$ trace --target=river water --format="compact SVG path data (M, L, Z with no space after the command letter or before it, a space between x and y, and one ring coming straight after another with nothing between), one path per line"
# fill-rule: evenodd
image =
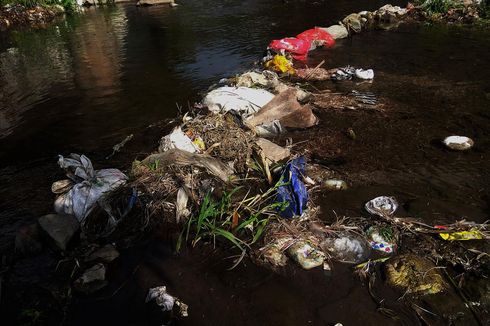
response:
M158 7L137 8L131 4L90 10L84 15L67 18L44 29L15 31L0 35L0 246L2 253L11 250L16 229L52 211L51 183L63 176L56 164L57 154L83 153L92 158L95 168L112 167L127 169L133 159L152 150L162 132L159 121L175 117L178 105L184 107L198 100L213 82L252 67L271 39L294 35L313 26L328 26L351 12L377 9L384 1L338 1L334 4L327 1L182 1L178 8ZM338 214L357 215L363 202L379 194L392 194L402 199L404 214L450 223L461 216L481 223L488 218L489 198L487 194L490 109L490 32L474 27L462 27L418 25L391 31L374 31L339 41L334 49L317 51L310 57L309 66L326 59L326 68L349 65L373 68L376 74L374 83L366 87L387 103L385 113L361 112L318 112L322 123L310 131L291 134L295 141L309 140L308 151L321 158L341 157L346 163L339 167L340 174L353 185L347 192L321 194L321 205L326 219ZM346 265L335 266L334 277L326 277L320 270L306 273L293 268L288 275L276 275L248 263L229 273L221 258L210 259L211 250L186 253L176 258L168 250L168 246L157 239L124 254L114 274L115 282L107 293L129 280L128 285L106 300L83 299L71 308L67 321L71 324L105 323L112 324L152 324L155 320L142 303L147 287L166 284L191 307L188 324L330 325L340 321L345 325L385 323L398 323L378 313L366 290ZM464 134L476 140L475 149L468 153L447 152L438 145L439 140L451 134ZM122 152L107 160L113 146L130 134L136 136ZM358 137L354 143L345 136L346 128L354 128ZM47 273L54 267L43 261L38 273ZM357 86L348 84L333 86L343 92ZM18 268L17 273L34 274L26 266ZM408 315L404 323L413 324L413 316Z

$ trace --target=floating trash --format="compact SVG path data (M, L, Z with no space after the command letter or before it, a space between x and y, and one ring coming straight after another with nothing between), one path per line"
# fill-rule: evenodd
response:
M396 243L393 231L390 227L383 227L371 226L366 233L370 244L372 249L385 253L389 253L389 254L393 253L396 249Z
M440 233L439 236L443 239L449 241L456 241L475 240L479 240L483 239L483 236L481 232L477 230L473 230L469 231L465 231L448 233Z
M289 247L288 250L289 255L304 269L307 270L323 265L325 258L325 254L311 246L311 245L304 241L298 241Z
M445 138L443 142L445 146L453 150L454 150L462 151L467 150L474 146L474 141L470 138L465 136L450 136L446 138Z
M328 179L323 182L324 188L328 189L329 190L346 190L348 187L347 183L345 181L336 179Z
M356 69L355 72L355 76L360 79L368 80L372 80L374 77L374 71L371 69L363 70L365 69Z
M369 201L365 204L365 210L371 214L381 216L381 217L390 216L394 214L398 207L398 203L394 197L381 196L373 199Z
M351 93L357 101L363 103L363 104L376 105L378 101L376 96L374 93L370 92L361 92L354 90Z

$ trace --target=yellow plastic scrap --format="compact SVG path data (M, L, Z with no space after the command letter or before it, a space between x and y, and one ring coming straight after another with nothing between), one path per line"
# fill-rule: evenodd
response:
M291 74L289 75L295 74L295 70L291 61L286 58L285 56L281 55L275 55L272 59L266 62L265 65L266 68L270 68L274 71Z
M193 144L199 148L199 150L204 151L206 148L205 144L201 137L196 137L192 142Z
M472 240L476 240L483 239L483 235L477 230L472 230L470 231L466 231L447 233L441 233L439 234L442 239L450 241L457 241Z

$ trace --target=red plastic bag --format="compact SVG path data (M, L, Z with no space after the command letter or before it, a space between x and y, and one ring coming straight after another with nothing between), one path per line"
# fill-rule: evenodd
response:
M315 28L307 30L297 35L297 39L301 39L304 40L310 44L310 50L312 50L319 46L324 46L329 48L335 45L335 41L331 35L326 31L320 28L315 27Z
M309 50L311 45L309 41L303 39L293 38L285 38L278 40L274 40L269 44L269 48L277 51L284 50L293 54L294 55L305 56Z

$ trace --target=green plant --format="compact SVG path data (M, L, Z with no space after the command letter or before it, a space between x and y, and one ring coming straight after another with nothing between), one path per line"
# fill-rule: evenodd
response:
M247 248L259 240L263 234L267 225L271 219L276 217L278 212L285 209L289 203L279 203L273 201L278 187L283 185L282 178L279 182L262 194L249 197L249 192L245 195L241 201L233 201L233 196L243 187L236 187L230 192L224 192L221 198L217 201L213 200L211 193L207 194L202 201L198 214L189 218L186 227L182 230L177 243L177 251L179 251L184 241L187 242L193 235L192 245L196 245L200 241L204 239L211 239L215 246L218 238L228 241L234 247L242 251L242 258ZM240 222L239 217L243 217Z
M157 160L153 161L155 162L149 162L147 166L148 166L148 168L152 171L157 171L159 168L159 162L161 161Z
M446 14L449 9L454 8L458 6L457 3L453 0L417 0L417 4L425 11L429 14L433 15L434 14Z

